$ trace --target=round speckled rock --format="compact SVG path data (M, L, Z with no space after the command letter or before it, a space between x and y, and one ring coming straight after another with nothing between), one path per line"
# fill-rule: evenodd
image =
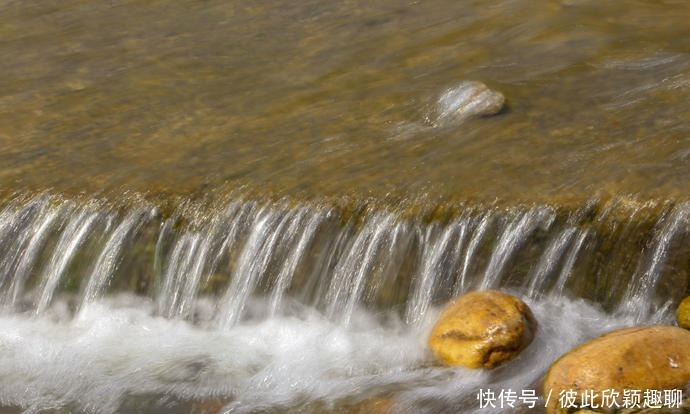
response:
M494 290L472 292L457 298L444 309L431 332L428 343L435 356L446 364L463 366L469 368L492 368L515 357L532 341L536 328L536 321L532 313L525 303L510 295Z

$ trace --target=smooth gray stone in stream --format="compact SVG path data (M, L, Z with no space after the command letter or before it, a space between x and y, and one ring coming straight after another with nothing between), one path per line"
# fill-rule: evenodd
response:
M496 114L501 111L505 102L505 98L502 93L488 88L484 83L477 81L464 81L456 86L444 92L440 97L437 103L435 126L451 125L471 117L488 116Z

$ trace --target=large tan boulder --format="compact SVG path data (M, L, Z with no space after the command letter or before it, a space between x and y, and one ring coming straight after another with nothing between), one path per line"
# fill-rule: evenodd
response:
M544 381L544 396L551 395L546 414L563 413L567 412L558 399L562 392L574 391L578 394L574 401L576 406L582 406L582 394L588 392L590 396L594 396L594 403L598 405L603 404L599 399L603 391L614 390L619 393L616 403L623 407L624 390L664 390L683 389L690 381L690 331L671 326L650 326L629 328L612 332L594 339L569 352L554 363L549 370Z
M498 291L488 290L471 292L455 299L443 310L429 337L428 344L437 358L449 365L458 365L470 368L492 368L516 356L532 341L536 328L536 320L525 303L514 297Z
M681 328L690 329L690 296L689 296L682 300L677 309L676 316L678 324Z

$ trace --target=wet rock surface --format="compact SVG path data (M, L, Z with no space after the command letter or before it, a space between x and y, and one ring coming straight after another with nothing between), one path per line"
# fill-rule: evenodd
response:
M492 368L515 357L532 341L536 328L536 322L530 310L525 303L514 297L498 291L489 290L472 292L457 298L444 309L430 335L428 343L436 357L446 364L463 366L469 368Z
M682 300L677 309L676 313L676 317L678 325L682 328L686 329L690 329L690 296Z
M544 383L544 393L558 396L561 392L571 390L577 393L576 406L582 406L582 396L586 391L594 395L593 404L601 405L601 397L603 390L616 390L621 394L615 399L618 405L622 404L623 390L662 390L683 389L690 380L690 332L676 327L668 326L649 326L629 328L615 331L594 339L573 350L554 363L547 374ZM551 398L546 410L549 414L566 413L567 409L560 406L558 398Z
M463 81L456 86L445 91L438 100L437 107L437 117L434 122L435 126L442 126L456 123L468 118L494 115L498 113L503 109L505 101L504 95L497 91L491 89L483 83L478 81Z

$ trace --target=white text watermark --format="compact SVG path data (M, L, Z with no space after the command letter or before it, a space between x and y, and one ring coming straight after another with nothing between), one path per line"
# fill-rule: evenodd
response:
M555 394L552 389L545 393L543 402L544 406L549 406L551 399L555 399L559 407L565 409L573 408L631 409L654 408L679 408L683 401L683 390L679 389L663 390L635 390L625 389L621 390L608 389L600 391L586 390L582 391L568 390L562 390ZM509 389L494 390L490 389L480 389L477 395L480 408L514 408L518 406L525 406L532 409L539 404L540 398L535 390L526 389L520 391Z

